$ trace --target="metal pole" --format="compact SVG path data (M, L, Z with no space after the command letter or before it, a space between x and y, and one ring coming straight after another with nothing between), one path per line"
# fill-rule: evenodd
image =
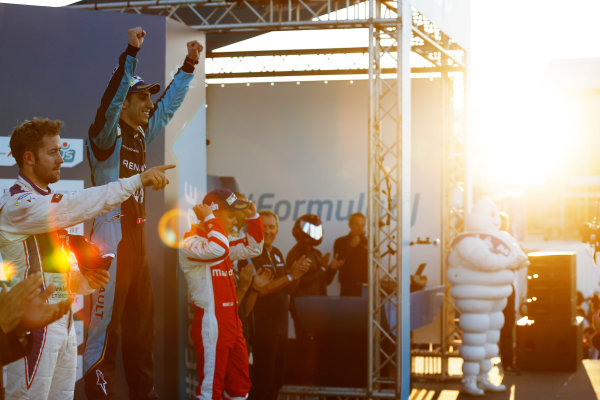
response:
M450 300L446 277L447 266L446 255L449 249L449 244L452 239L452 232L449 225L451 216L450 211L452 209L451 198L452 183L447 176L444 176L442 180L442 247L442 254L440 275L440 280L446 287L441 309L440 341L441 353L441 373L442 379L446 378L449 374L448 369L448 346L447 339L450 332L448 328L449 320L449 313L452 308L448 303ZM448 145L452 139L448 130L448 120L447 109L448 99L446 86L448 77L447 73L442 72L441 77L441 93L442 107L441 111L442 125L442 170L445 175L451 174L452 167L449 163L451 156L450 152L453 147Z
M375 145L373 136L375 132L374 79L375 79L374 64L375 55L374 42L374 26L372 22L369 25L369 44L368 48L369 62L369 109L368 132L368 173L367 177L368 199L368 219L369 223L368 238L368 266L369 270L368 285L368 308L369 312L368 325L368 362L367 393L370 397L374 390L373 376L375 368L374 362L375 358L375 334L373 324L373 311L375 308L375 277L374 252L378 228L377 224L378 218L374 211L374 189L370 186L374 183L375 165ZM375 5L375 0L369 0L369 18L372 19Z
M398 198L401 202L400 209L398 244L401 248L401 268L398 281L399 306L398 325L398 333L400 348L397 355L399 368L398 367L397 390L403 400L408 400L410 392L410 247L410 200L411 188L410 184L411 166L411 100L410 63L412 20L412 12L409 0L401 0L402 19L400 40L399 69L398 79L399 87L401 125L400 130L401 134L400 165L399 171L400 183L398 190Z

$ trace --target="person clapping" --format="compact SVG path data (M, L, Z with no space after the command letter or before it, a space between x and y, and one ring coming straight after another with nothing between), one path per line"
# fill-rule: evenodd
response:
M26 279L18 283L9 291L3 282L0 294L0 366L5 365L26 355L31 348L32 343L30 330L43 327L55 321L68 312L72 301L68 299L55 304L47 304L46 301L55 290L55 285L51 284L43 291L41 290L42 278L40 272L31 275Z

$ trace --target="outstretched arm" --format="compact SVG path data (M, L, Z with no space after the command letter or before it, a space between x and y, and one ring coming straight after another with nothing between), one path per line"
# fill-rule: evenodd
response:
M116 142L118 131L118 123L122 107L128 92L131 78L134 73L137 63L137 54L144 40L146 33L141 27L128 29L128 36L129 40L127 48L120 56L116 67L102 97L100 105L96 113L94 121L90 127L88 134L91 148L96 158L102 160L107 158Z
M123 178L105 185L88 188L78 192L64 194L56 194L45 196L34 196L31 192L17 193L11 197L5 198L6 203L0 206L0 231L16 234L38 234L66 228L96 217L109 211L127 199L143 186L152 186L156 189L163 189L168 182L164 170L174 168L174 164L150 168L142 173L128 178Z
M203 47L199 42L194 40L187 43L187 55L182 66L175 75L172 81L163 94L155 104L155 106L151 113L145 140L149 143L157 137L173 116L182 103L188 90L190 82L193 78L193 74L196 64L198 64Z

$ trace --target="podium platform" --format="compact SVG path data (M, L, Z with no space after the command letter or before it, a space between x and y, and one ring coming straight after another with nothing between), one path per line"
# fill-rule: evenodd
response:
M367 297L314 296L303 296L295 299L299 319L302 326L307 332L336 333L359 333L367 331L368 315ZM414 292L410 296L410 317L411 331L431 323L438 314L443 300L444 292L444 286L440 285ZM389 302L386 306L386 315L391 332L395 332L396 326L396 306Z
M366 383L368 360L367 352L368 336L368 303L366 297L311 296L295 298L298 318L302 327L312 337L311 344L308 349L299 349L295 341L291 341L286 364L290 369L286 383L346 387L365 387ZM411 331L432 322L439 312L444 293L444 286L435 286L411 294ZM396 306L390 303L385 308L385 323L392 334L396 332ZM302 373L293 369L301 364L306 368L305 360L309 365L311 382L302 381Z

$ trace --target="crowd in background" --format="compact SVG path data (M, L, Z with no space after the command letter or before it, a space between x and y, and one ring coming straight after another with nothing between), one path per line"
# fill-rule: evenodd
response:
M368 263L367 240L365 233L366 217L360 213L351 214L348 221L349 233L335 240L332 259L331 253L322 253L317 247L323 239L323 228L319 217L311 214L304 215L296 221L292 230L296 243L285 257L274 243L279 231L279 221L277 215L269 210L260 210L260 214L265 230L263 251L258 257L238 261L236 267L238 294L240 301L240 316L253 362L251 370L252 384L250 399L263 400L276 399L284 380L286 351L288 335L288 315L292 315L298 348L305 354L309 353L312 339L300 322L294 300L301 296L327 296L327 287L338 273L341 296L361 296L363 288L367 282ZM256 287L256 279L265 271L270 271L267 281L262 285ZM300 374L310 375L310 365L302 363ZM248 289L259 292L257 297L248 295Z
M600 353L600 296L597 292L592 296L585 299L581 292L577 291L577 310L576 312L578 317L583 317L583 358L592 359L599 359Z

